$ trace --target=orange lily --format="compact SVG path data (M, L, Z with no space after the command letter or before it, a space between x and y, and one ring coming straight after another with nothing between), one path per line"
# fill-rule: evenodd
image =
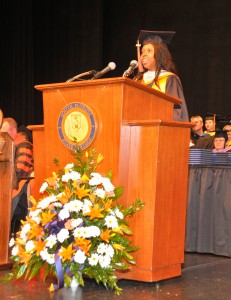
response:
M46 241L44 242L41 240L33 242L35 243L36 251L36 255L39 256L41 251L44 250L45 244L46 246Z
M56 214L54 212L53 214L49 212L43 212L42 215L42 226L44 226L49 222L51 222L53 218Z
M30 238L31 239L35 237L36 239L39 235L40 237L43 231L43 228L41 227L36 223L32 225L30 231L29 230Z
M29 210L33 211L37 209L37 203L36 199L32 196L29 196L28 200L32 203L33 206L28 208L28 210Z
M27 216L26 215L26 220L24 221L25 220L21 220L21 224L23 225L27 224L31 224L31 225L37 222L35 222L35 221L31 219Z
M83 183L82 179L78 179L78 180L73 181L73 186L76 190L78 186L82 183Z
M107 243L109 243L109 239L111 236L110 237L111 230L107 229L107 230L101 232L100 236L102 240L103 240Z
M67 203L71 197L73 193L72 193L68 187L67 186L61 196L57 196L57 198L63 205Z
M75 238L75 241L74 246L76 246L80 248L81 250L85 252L85 254L89 256L89 252L91 245L91 241L87 240L83 238Z
M94 193L90 195L89 194L89 198L92 203L96 202L95 201L95 199L96 197Z
M19 250L18 255L20 257L20 261L21 263L25 263L27 265L30 260L32 256L33 255L27 252L19 245L18 246Z
M44 180L48 183L49 186L54 187L57 181L57 174L54 172L52 172L53 177L50 177Z
M24 240L20 238L16 238L16 242L20 248L20 245L25 245L25 241ZM22 249L24 252L23 248Z
M101 209L99 208L99 204L96 204L92 207L89 206L90 210L90 212L85 213L84 216L90 216L90 220L94 219L95 218L102 218L104 217L102 213L101 215L101 211L105 210L103 208Z
M104 201L103 199L103 203L104 205L105 211L109 211L109 209L110 209L112 204L112 200L110 200Z
M61 245L61 250L63 250L59 252L59 256L62 257L63 261L67 260L71 260L72 258L72 254L77 250L73 249L72 248L72 244L68 244L70 245L66 248L62 246Z
M80 199L84 198L85 196L89 196L89 194L91 190L92 189L85 189L85 185L84 185L81 187L77 186L76 189L76 191L74 192L78 197Z

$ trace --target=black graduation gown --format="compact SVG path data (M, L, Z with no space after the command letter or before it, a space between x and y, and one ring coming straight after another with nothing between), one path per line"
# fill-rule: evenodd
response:
M165 93L173 96L181 100L183 104L179 105L175 105L174 108L174 114L173 119L177 121L189 121L189 119L187 107L184 96L182 85L180 80L178 76L174 75L169 75L166 82Z

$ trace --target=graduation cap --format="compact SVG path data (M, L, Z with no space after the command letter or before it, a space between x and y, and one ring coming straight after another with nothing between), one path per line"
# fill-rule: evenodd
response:
M204 118L204 121L209 120L213 120L214 122L215 124L217 119L217 118L221 116L218 115L213 113L207 113Z
M175 33L175 31L153 31L141 30L138 37L138 42L141 44L148 43L152 43L163 44L169 45Z
M216 125L216 130L223 130L224 126L229 125L231 125L231 123L228 118L225 117L217 114L207 113L207 114L204 118L205 122L207 120L213 120ZM228 131L230 130L225 130Z

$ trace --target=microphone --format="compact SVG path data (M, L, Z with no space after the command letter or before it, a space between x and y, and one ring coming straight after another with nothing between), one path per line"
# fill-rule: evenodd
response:
M130 63L130 65L128 69L123 73L123 77L127 77L131 74L133 73L134 69L138 67L138 62L136 60L132 60Z
M106 67L102 70L98 72L94 75L92 79L96 79L101 77L103 75L111 70L114 70L116 66L117 65L113 62L110 62L107 67Z
M75 80L80 78L81 77L89 75L93 75L97 73L95 70L90 70L92 71L88 71L77 75L67 80L66 82L71 82Z

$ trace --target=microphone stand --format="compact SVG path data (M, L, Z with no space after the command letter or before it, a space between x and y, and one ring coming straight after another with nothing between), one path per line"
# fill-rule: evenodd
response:
M130 72L129 73L127 69L126 72L125 70L122 76L123 77L128 77L134 73L134 70L133 70Z
M127 70L125 71L124 72L122 76L123 77L127 77L131 74L128 74Z
M98 72L94 70L90 70L92 71L88 71L77 75L67 80L66 82L71 82L80 78L84 76L91 75L93 74L94 75Z

